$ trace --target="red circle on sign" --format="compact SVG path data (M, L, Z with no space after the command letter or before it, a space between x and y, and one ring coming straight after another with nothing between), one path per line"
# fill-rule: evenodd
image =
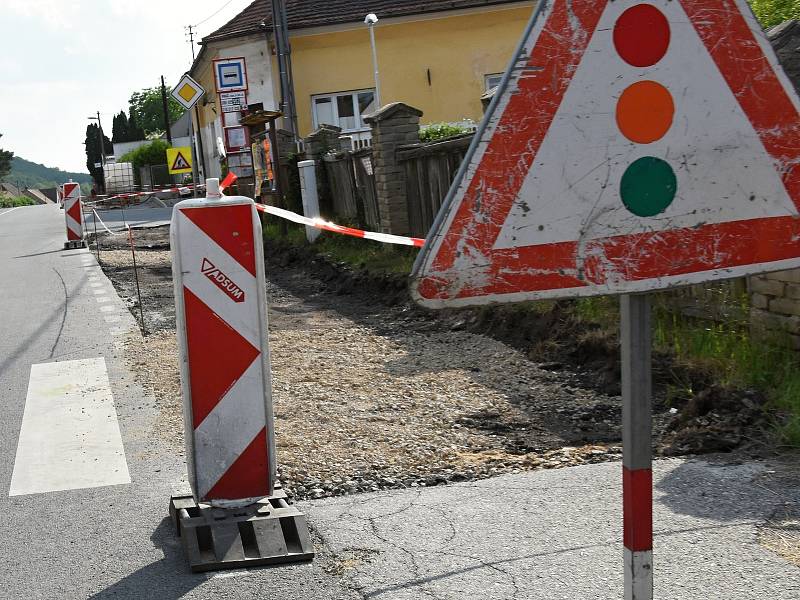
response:
M670 42L671 33L669 24L664 14L654 6L647 4L638 4L624 11L615 24L613 35L613 39L615 47L620 56L629 64L636 67L648 67L654 65L661 60L666 53Z

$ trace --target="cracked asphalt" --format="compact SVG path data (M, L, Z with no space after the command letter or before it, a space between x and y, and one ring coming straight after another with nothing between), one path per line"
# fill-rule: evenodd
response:
M328 568L365 600L460 599L476 597L485 600L609 600L622 598L621 465L607 463L512 475L444 487L356 495L303 504L318 535L323 540ZM800 597L800 570L758 544L757 528L777 506L799 499L800 490L775 479L769 465L757 463L733 464L673 459L656 462L654 470L655 533L654 552L655 598L667 600L723 599L728 600L788 600Z

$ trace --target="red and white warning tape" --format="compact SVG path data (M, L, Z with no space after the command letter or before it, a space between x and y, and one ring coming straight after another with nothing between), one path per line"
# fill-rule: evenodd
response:
M192 185L184 186L152 190L152 191L121 194L106 198L98 199L98 203L121 199L128 199L145 196L154 195L158 193L166 192L184 194L189 194L194 188L193 184ZM205 187L202 183L198 189L204 189Z
M385 243L418 247L422 247L426 243L424 239L400 236L389 234L374 232L360 230L335 224L318 218L314 219L297 214L290 211L267 205L260 204L256 204L257 210L275 216L297 223L323 230L359 238L368 239Z

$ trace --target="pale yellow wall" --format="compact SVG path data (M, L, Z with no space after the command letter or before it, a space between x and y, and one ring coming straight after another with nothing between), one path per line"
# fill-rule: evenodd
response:
M465 118L480 120L482 113L480 98L484 91L484 75L504 71L517 45L533 8L528 6L409 22L378 24L375 30L380 72L382 104L401 100L425 112L421 122L459 121ZM365 26L357 30L308 35L292 35L292 60L300 134L306 136L312 130L311 95L374 87L372 62L368 30ZM427 69L431 69L431 85L427 84Z

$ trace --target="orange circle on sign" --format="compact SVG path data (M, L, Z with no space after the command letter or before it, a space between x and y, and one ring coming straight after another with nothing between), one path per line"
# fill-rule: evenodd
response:
M616 117L619 128L625 137L634 142L644 144L656 141L663 137L671 127L675 112L673 100L669 91L662 85L653 81L641 81L626 88L619 99L616 112Z

